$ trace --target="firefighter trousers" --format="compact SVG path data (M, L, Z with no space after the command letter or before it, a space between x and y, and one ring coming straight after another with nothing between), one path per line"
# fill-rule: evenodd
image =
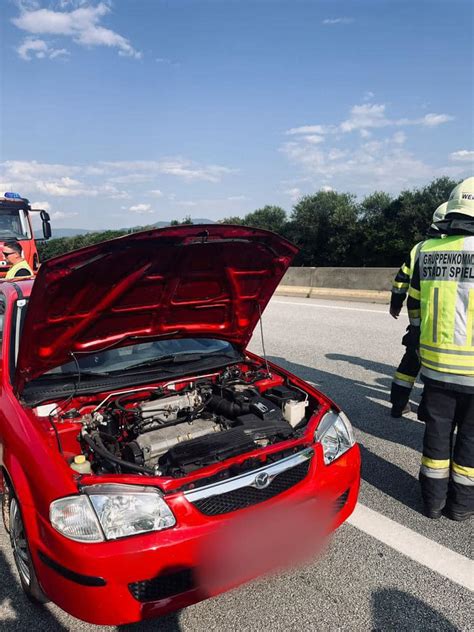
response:
M427 508L437 510L441 509L447 504L451 510L462 514L474 511L474 394L459 392L436 387L431 384L425 384L424 390L418 412L418 418L426 423L423 445L423 453L419 479L424 503Z
M407 330L402 342L406 346L406 350L392 380L390 400L394 408L401 412L407 404L414 384L420 368L420 362L417 350L417 346L413 344L411 326Z

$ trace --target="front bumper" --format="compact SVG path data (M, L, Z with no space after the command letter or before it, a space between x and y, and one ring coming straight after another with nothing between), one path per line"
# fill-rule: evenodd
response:
M163 615L224 591L258 574L255 569L236 574L215 573L211 581L203 582L201 571L214 554L215 569L226 567L226 557L232 557L235 566L237 540L242 539L248 542L250 538L235 538L211 552L210 546L217 542L223 543L221 535L232 524L240 524L238 520L255 517L258 508L281 509L287 516L289 503L295 507L310 502L333 507L328 530L334 530L351 514L357 501L360 479L360 453L357 445L329 466L324 465L320 446L316 446L307 476L293 487L257 505L224 514L209 516L202 513L181 494L176 494L168 500L177 518L177 525L165 531L97 544L84 544L68 540L53 529L47 520L39 516L38 541L31 543L34 565L41 585L48 597L66 611L82 620L97 624L118 625ZM294 539L294 531L287 536L288 545Z

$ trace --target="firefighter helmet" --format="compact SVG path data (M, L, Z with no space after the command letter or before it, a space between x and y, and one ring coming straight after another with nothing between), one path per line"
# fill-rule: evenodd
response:
M457 213L469 216L474 218L474 177L469 177L456 186L451 193L447 205L447 210L446 215L449 215L453 213Z
M438 206L433 215L432 221L435 223L444 220L447 211L447 207L448 203L444 202Z

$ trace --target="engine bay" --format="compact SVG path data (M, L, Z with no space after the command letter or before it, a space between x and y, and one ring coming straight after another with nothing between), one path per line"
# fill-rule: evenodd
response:
M213 376L199 376L149 389L132 389L109 395L92 409L70 408L58 417L60 423L67 423L81 429L77 437L89 471L97 474L134 472L148 475L180 477L200 468L255 449L299 436L314 411L307 394L298 388L284 383L283 379L272 380L262 371L245 371L238 367L232 366Z

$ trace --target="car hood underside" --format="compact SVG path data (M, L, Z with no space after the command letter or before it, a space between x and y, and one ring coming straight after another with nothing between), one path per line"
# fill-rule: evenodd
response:
M247 344L260 316L298 250L293 244L271 232L239 226L217 225L198 225L173 227L137 233L98 244L51 259L42 265L33 286L21 338L17 364L16 387L19 392L25 383L53 368L71 360L71 354L88 354L113 346L124 346L134 341L158 339L164 337L213 337L223 339L243 348Z

